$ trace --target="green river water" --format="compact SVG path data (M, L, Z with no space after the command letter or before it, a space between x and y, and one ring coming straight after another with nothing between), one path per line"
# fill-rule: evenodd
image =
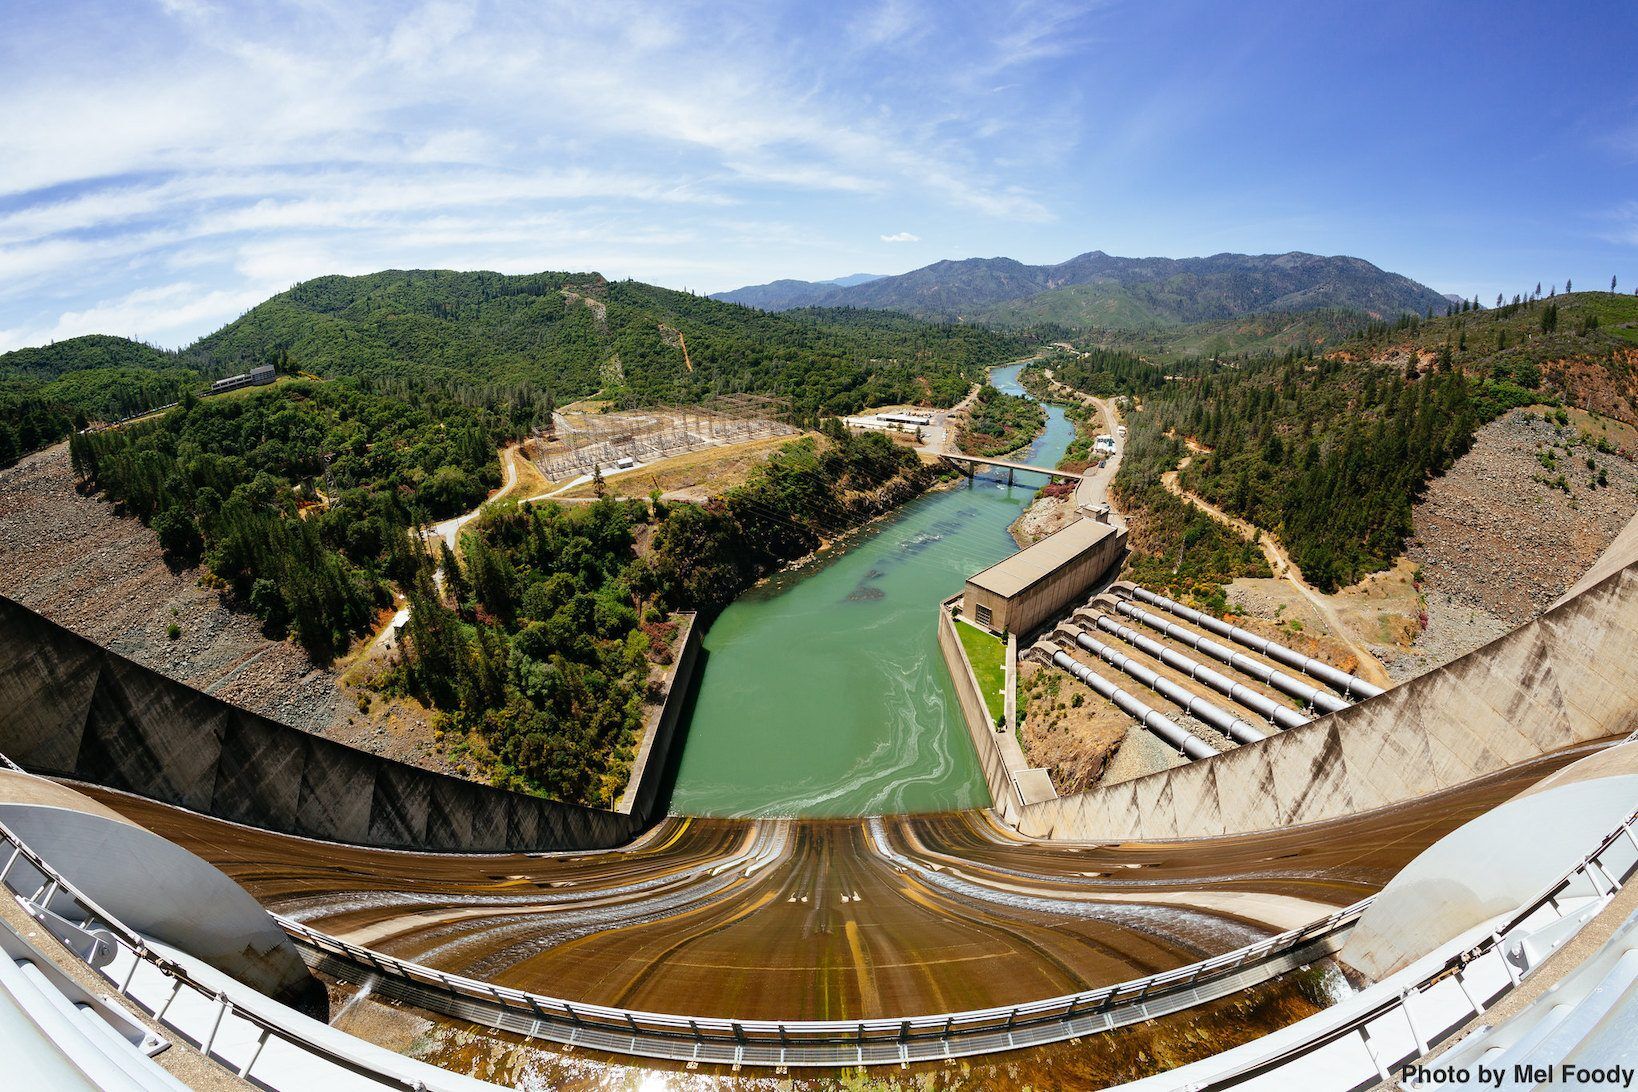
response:
M989 795L935 639L936 604L961 590L966 577L1016 550L1007 529L1046 479L1027 474L1009 488L1003 473L980 474L972 484L923 496L809 564L780 575L731 604L703 637L705 657L672 792L670 811L682 815L832 817L939 811L985 806ZM1022 461L1055 467L1073 436L1073 427L1058 407L1047 406L1047 426ZM1007 393L1023 394L1016 380L1022 364L993 370L990 382Z

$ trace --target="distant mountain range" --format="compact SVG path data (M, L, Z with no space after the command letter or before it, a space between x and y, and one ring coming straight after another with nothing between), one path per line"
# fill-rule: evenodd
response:
M1054 265L1027 265L1007 257L941 261L901 275L872 278L856 283L783 280L717 294L713 298L772 311L812 306L897 310L919 315L993 322L1054 322L1069 326L1141 329L1223 320L1249 314L1340 308L1389 319L1403 313L1444 312L1450 301L1436 290L1357 258L1294 252L1276 255L1221 254L1200 258L1124 258L1093 251Z
M723 301L737 303L767 311L783 311L812 305L815 297L837 289L846 289L882 279L883 275L859 273L823 281L808 281L793 279L781 279L764 284L744 287L729 292L717 294L711 298Z
M863 273L856 273L851 275L813 283L834 285L841 287L850 287L880 279L886 275Z

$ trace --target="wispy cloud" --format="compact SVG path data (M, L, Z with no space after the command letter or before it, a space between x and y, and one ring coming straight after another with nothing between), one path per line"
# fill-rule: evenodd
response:
M1598 234L1607 241L1626 246L1638 246L1638 200L1626 202L1605 214L1599 219L1607 226Z
M124 331L184 339L232 316L247 296L303 277L412 261L497 268L613 267L655 280L717 269L733 284L734 255L689 253L720 231L742 248L755 245L734 228L713 226L728 209L746 208L738 223L762 219L769 203L847 201L942 206L1004 221L1044 220L1049 210L974 140L1003 140L994 102L966 99L955 76L872 77L871 51L890 49L920 58L938 50L936 12L910 0L858 4L844 21L851 48L834 53L801 49L786 26L802 9L737 10L691 0L663 7L629 0L549 5L430 0L406 12L393 3L301 0L249 8L210 0L166 0L158 9L37 9L0 43L0 148L0 346L115 323ZM792 232L775 253L824 251L811 230Z
M884 234L880 236L881 241L885 243L915 243L921 241L919 236L906 231L901 231L893 234Z

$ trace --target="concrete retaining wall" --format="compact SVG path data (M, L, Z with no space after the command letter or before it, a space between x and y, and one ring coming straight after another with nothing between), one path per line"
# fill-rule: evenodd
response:
M284 833L363 845L436 851L537 851L611 848L631 840L649 821L641 810L626 814L567 805L471 783L362 752L238 708L113 653L8 599L0 597L0 750L31 771L100 784L225 819Z
M1204 761L1021 809L1016 827L1033 837L1086 840L1208 837L1325 820L1391 805L1445 789L1565 746L1629 732L1638 724L1638 551L1638 540L1624 535L1616 544L1627 553L1600 562L1607 575L1517 630L1443 667L1335 714Z
M652 819L659 793L665 779L669 756L698 661L700 634L696 614L690 613L677 615L681 626L680 647L666 681L666 697L658 712L645 727L627 786L616 806L616 811Z
M958 595L942 603L938 612L938 643L951 677L961 711L990 791L993 810L1007 823L1016 825L1025 805L1035 800L1052 798L1053 791L1044 771L1030 769L1016 738L1010 731L995 732L975 677L962 651L950 608L959 603Z

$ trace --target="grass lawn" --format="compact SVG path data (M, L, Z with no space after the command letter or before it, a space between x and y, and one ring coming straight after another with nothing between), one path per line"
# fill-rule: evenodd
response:
M1000 722L1004 715L1005 645L1000 639L969 624L957 621L956 629L968 661L972 668L990 715L992 724Z

